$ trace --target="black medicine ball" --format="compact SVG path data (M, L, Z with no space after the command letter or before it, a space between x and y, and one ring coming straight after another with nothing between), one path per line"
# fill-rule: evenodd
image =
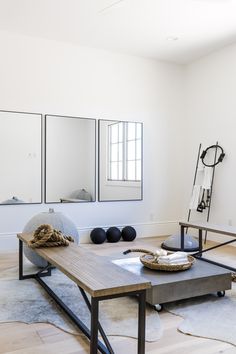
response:
M109 242L114 243L119 241L121 237L121 231L116 227L111 227L107 230L106 234L108 243Z
M100 244L104 242L106 238L106 233L104 229L100 228L95 228L91 231L90 236L90 238L92 242L96 244Z
M122 233L121 234L124 241L133 241L136 237L136 230L131 226L127 226L122 229Z

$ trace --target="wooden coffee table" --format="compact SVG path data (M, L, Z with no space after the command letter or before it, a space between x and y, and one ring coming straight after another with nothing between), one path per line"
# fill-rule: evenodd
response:
M124 256L123 258L111 260L112 262L129 271L150 281L152 286L151 289L147 290L146 302L158 309L158 305L182 299L190 298L215 292L220 296L224 295L225 290L231 289L231 272L228 270L218 266L198 260L196 260L193 266L189 270L174 272L158 271L149 269L143 266L139 260L139 257L128 258Z

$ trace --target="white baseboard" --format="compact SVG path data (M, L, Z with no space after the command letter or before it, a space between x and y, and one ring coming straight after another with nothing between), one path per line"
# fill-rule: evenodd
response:
M17 232L15 233L0 234L0 252L16 251L18 249L18 245Z
M137 238L151 237L156 236L163 236L172 234L177 232L179 228L177 221L165 221L161 222L156 222L140 223L129 225L134 227L137 233ZM0 252L5 252L14 251L18 250L18 240L16 236L18 232L13 233L4 233L0 234ZM78 227L78 230L80 239L80 243L90 243L90 232L96 227L90 227L82 228ZM105 225L107 226L96 226L101 227L107 230L111 226L115 225ZM122 229L125 225L116 225L118 228Z
M141 238L159 236L166 236L178 233L179 230L178 221L162 221L164 222L159 222L139 223L130 225L136 229L137 234L137 238ZM13 233L4 233L0 234L0 252L9 252L18 250L18 240L16 236L18 232ZM80 243L90 243L90 233L94 227L87 227L85 228L78 228L80 239ZM219 243L225 242L232 239L232 237L225 236L220 234L208 233L207 239ZM96 226L101 227L107 230L111 226L115 225L108 225L104 226ZM121 229L127 225L118 225L117 227ZM236 247L236 242L229 245Z
M169 235L176 232L179 228L178 223L177 221L167 221L163 222L155 222L141 223L131 224L130 226L134 227L137 233L137 238L141 238L158 236L162 236ZM89 227L85 228L80 228L78 229L80 237L80 243L87 243L91 242L90 239L90 233L94 227ZM98 226L96 227L101 227L105 230L106 230L111 226L115 226L113 225L107 225L105 226ZM127 224L125 225L114 225L116 226L120 229L121 229L126 226L127 226Z

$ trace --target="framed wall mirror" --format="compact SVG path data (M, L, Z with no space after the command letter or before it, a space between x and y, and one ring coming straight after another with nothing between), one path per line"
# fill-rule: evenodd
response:
M96 177L96 120L92 119L51 115L46 115L45 122L46 133L45 134L46 145L45 152L45 170L46 174L45 181L45 203L59 203L91 202L96 200L96 192L95 187Z
M143 124L138 122L113 121L109 120L99 120L99 201L114 201L137 200L142 200L143 196L143 166Z
M42 203L42 115L40 114L18 112L6 111L0 111L0 171L0 205L13 204L17 204Z

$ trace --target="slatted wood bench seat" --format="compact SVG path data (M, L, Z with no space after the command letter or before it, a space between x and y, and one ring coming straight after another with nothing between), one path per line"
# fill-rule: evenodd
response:
M98 256L73 243L66 247L37 248L33 250L48 262L48 266L41 270L35 274L24 275L23 262L23 242L27 243L32 238L32 234L26 234L22 233L17 235L19 239L19 280L31 278L36 279L39 283L48 293L63 309L74 322L90 340L90 353L95 354L98 350L103 353L114 353L108 340L98 320L99 306L99 301L123 296L136 295L139 303L138 310L139 314L138 319L138 354L145 354L145 309L146 289L151 288L151 283L144 278L135 275L125 270L121 270L121 268L114 264L106 258ZM43 280L43 276L50 276L52 266L57 268L78 285L80 290L87 305L91 312L91 327L89 330L80 320L61 300ZM98 332L99 331L105 344L98 340ZM86 292L91 296L91 302L89 302Z
M195 257L202 260L222 267L230 270L234 272L236 272L236 268L230 266L222 263L216 262L212 260L205 257L202 257L202 254L219 247L236 242L236 228L231 226L223 225L219 225L213 224L206 222L181 222L179 223L181 230L181 250L184 250L184 245L185 229L192 228L197 229L198 231L199 243L199 252L193 254ZM203 250L202 233L204 231L208 232L207 231L215 233L233 237L231 240L221 243L217 245Z

